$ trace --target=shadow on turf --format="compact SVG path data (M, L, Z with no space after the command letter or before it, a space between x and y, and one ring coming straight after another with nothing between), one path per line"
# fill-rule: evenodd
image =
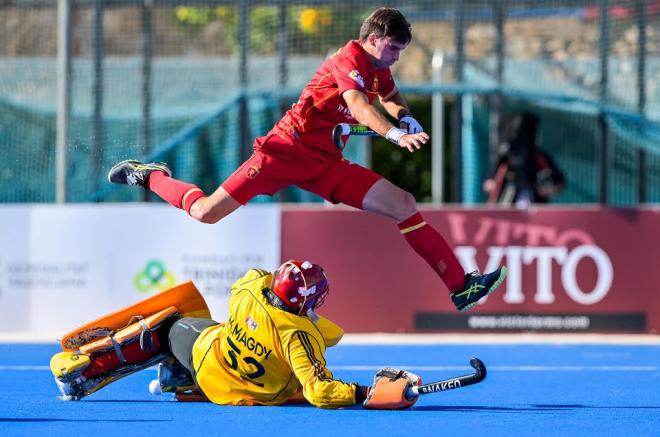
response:
M166 422L172 420L158 419L70 419L48 418L0 418L0 423L5 422L123 422Z
M575 407L560 406L560 407L547 406L543 407L536 406L524 407L503 407L471 406L417 406L412 409L419 411L448 411L454 412L458 411L463 412L500 411L505 412L530 411L539 411L558 410L571 409Z
M550 411L565 410L588 409L655 409L660 410L660 407L654 406L592 406L576 404L550 404L544 405L531 405L527 407L517 407L461 406L416 406L412 409L419 411L456 411L467 412L472 411L476 412L485 411L501 411L505 412L530 411Z
M164 399L150 400L146 400L114 399L85 399L78 402L86 403L90 402L95 403L154 403L171 402L175 401L172 399L168 399L162 398Z

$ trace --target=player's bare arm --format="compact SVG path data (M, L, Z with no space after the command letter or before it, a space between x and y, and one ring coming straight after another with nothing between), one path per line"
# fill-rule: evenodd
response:
M370 104L366 95L358 90L347 90L342 95L353 117L360 123L370 127L374 131L403 148L407 149L411 152L421 149L423 145L427 143L430 137L424 132L413 134L409 134L403 129L396 127L391 123L375 108Z
M399 127L410 134L424 133L424 130L420 123L413 117L405 99L396 87L391 94L385 97L380 97L381 104L386 111L393 117L399 120Z
M411 112L404 97L396 87L389 96L379 98L381 103L386 112L398 120L405 116L410 116Z

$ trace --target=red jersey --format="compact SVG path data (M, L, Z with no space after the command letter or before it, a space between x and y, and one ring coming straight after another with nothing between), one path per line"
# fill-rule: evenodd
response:
M377 96L388 97L395 91L395 84L390 69L377 69L370 63L368 55L358 41L352 40L327 59L323 63L301 93L299 99L273 128L272 133L291 141L297 140L305 145L310 151L319 152L323 155L340 156L341 152L332 143L332 130L337 123L358 123L352 116L342 95L345 91L354 89L364 93L371 104Z

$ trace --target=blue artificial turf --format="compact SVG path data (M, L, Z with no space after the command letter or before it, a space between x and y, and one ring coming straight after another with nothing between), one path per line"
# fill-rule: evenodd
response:
M488 377L480 384L451 391L423 396L413 409L401 411L367 411L357 407L338 410L322 410L309 406L253 407L226 407L205 403L181 403L172 401L169 395L153 396L148 391L148 382L157 375L153 368L121 380L78 402L64 402L57 399L58 392L48 368L49 357L59 349L56 344L24 345L0 343L0 436L70 434L126 436L132 435L311 436L463 435L582 436L610 435L660 436L660 346L610 345L376 345L342 345L328 350L328 367L343 381L368 384L377 368L388 365L405 367L421 375L426 382L469 373L469 360L473 355L481 358L489 369Z

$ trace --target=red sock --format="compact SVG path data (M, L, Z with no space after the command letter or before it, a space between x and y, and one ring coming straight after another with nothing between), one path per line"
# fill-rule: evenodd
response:
M184 209L189 215L191 206L201 197L205 197L205 193L195 185L177 180L167 176L163 171L154 171L149 176L147 183L148 189L155 193L168 203L180 209Z
M459 291L464 287L465 273L453 251L442 236L433 227L426 223L420 213L418 212L410 217L398 224L398 226L406 240L417 253L424 258L433 269L441 278L450 292Z

